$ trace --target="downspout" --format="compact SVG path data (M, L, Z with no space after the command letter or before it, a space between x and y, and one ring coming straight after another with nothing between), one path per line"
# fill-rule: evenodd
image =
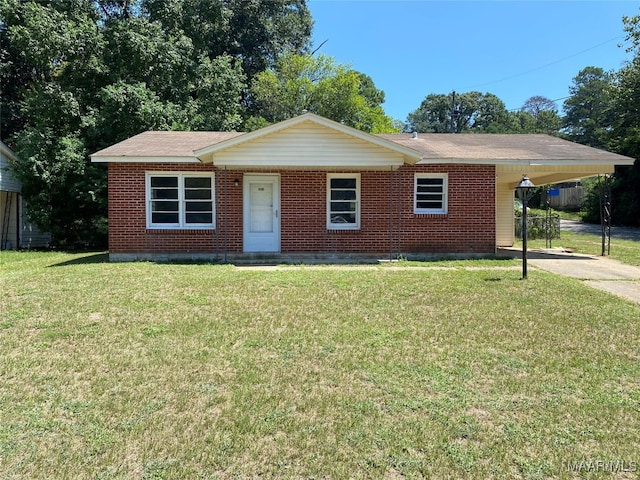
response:
M397 179L398 183L397 192L398 198L397 196L398 202L397 200L398 206L398 232L397 239L398 237L397 249L398 259L401 255L401 232L402 234L401 225L402 203L402 194L401 189L402 181L401 183L402 177L402 166L400 166L397 171Z
M16 247L15 247L18 251L21 247L21 235L22 231L21 220L21 197L20 193L16 193Z
M393 168L391 165L390 169L389 182L389 243L389 260L391 261L393 258Z
M223 251L224 259L224 263L228 262L227 261L227 224L228 206L227 183L227 167L225 164L224 173L224 187L223 185L224 191L224 228L224 253Z
M214 167L215 182L216 182L215 188L215 192L216 198L214 199L215 203L215 208L216 216L218 218L218 213L221 209L221 201L219 202L221 187L221 181L218 169ZM215 243L216 261L219 261L220 247L220 234L221 222L216 218L215 239Z

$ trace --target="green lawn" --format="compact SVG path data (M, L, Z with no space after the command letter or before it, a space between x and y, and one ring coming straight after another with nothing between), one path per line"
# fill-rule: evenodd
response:
M1 252L2 312L0 327L0 478L193 479L226 478L612 478L611 468L637 470L640 458L640 307L571 279L536 271L522 282L518 260L337 267L284 267L266 270L202 264L105 263L105 255ZM617 472L615 478L638 478L638 472ZM568 469L582 465L583 472Z
M563 247L575 253L601 256L602 250L602 238L598 235L581 234L564 231L562 231L559 239L553 239L551 243L552 247ZM625 240L613 237L610 243L610 251L609 256L626 264L640 266L640 242L631 240ZM528 249L541 248L545 248L546 244L545 239L537 239L535 240L528 240ZM521 248L521 241L517 241L516 246Z

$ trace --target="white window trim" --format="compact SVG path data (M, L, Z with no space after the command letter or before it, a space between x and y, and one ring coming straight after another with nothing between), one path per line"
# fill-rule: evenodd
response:
M328 230L360 230L360 225L361 196L360 187L360 173L328 173L326 181L326 224ZM345 224L331 223L331 179L336 178L356 178L356 224Z
M174 229L178 230L199 229L215 229L216 212L215 187L215 174L208 172L145 172L145 179L146 188L145 195L146 229ZM151 193L151 177L178 177L178 185L179 223L173 224L152 222ZM212 206L212 223L186 223L186 218L184 192L185 191L184 182L185 178L206 178L211 178Z
M414 178L414 190L413 194L414 200L414 214L430 214L443 215L448 213L448 174L428 173L415 173ZM417 204L418 202L418 194L417 190L418 186L418 178L436 178L443 179L443 203L442 208L437 209L425 208L418 208Z

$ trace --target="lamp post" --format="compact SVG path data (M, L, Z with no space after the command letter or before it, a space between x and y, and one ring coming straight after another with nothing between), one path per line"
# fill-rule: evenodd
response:
M522 257L523 261L522 270L522 278L527 280L527 212L528 202L531 197L533 190L535 186L525 174L516 187L516 191L522 202L522 236L523 244Z

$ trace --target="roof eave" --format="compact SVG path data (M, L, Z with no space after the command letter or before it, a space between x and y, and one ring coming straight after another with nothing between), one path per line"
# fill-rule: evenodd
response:
M490 165L523 165L527 166L538 165L542 166L546 165L551 166L574 165L619 165L621 166L634 164L634 159L627 157L619 156L619 158L611 159L485 159L463 158L424 158L417 163L420 164L467 164Z
M93 155L90 157L92 163L168 163L197 164L201 163L199 159L193 156L130 156L126 155L112 156L99 156Z
M17 160L17 158L14 153L4 142L0 142L0 151L9 159L14 162L18 161Z

